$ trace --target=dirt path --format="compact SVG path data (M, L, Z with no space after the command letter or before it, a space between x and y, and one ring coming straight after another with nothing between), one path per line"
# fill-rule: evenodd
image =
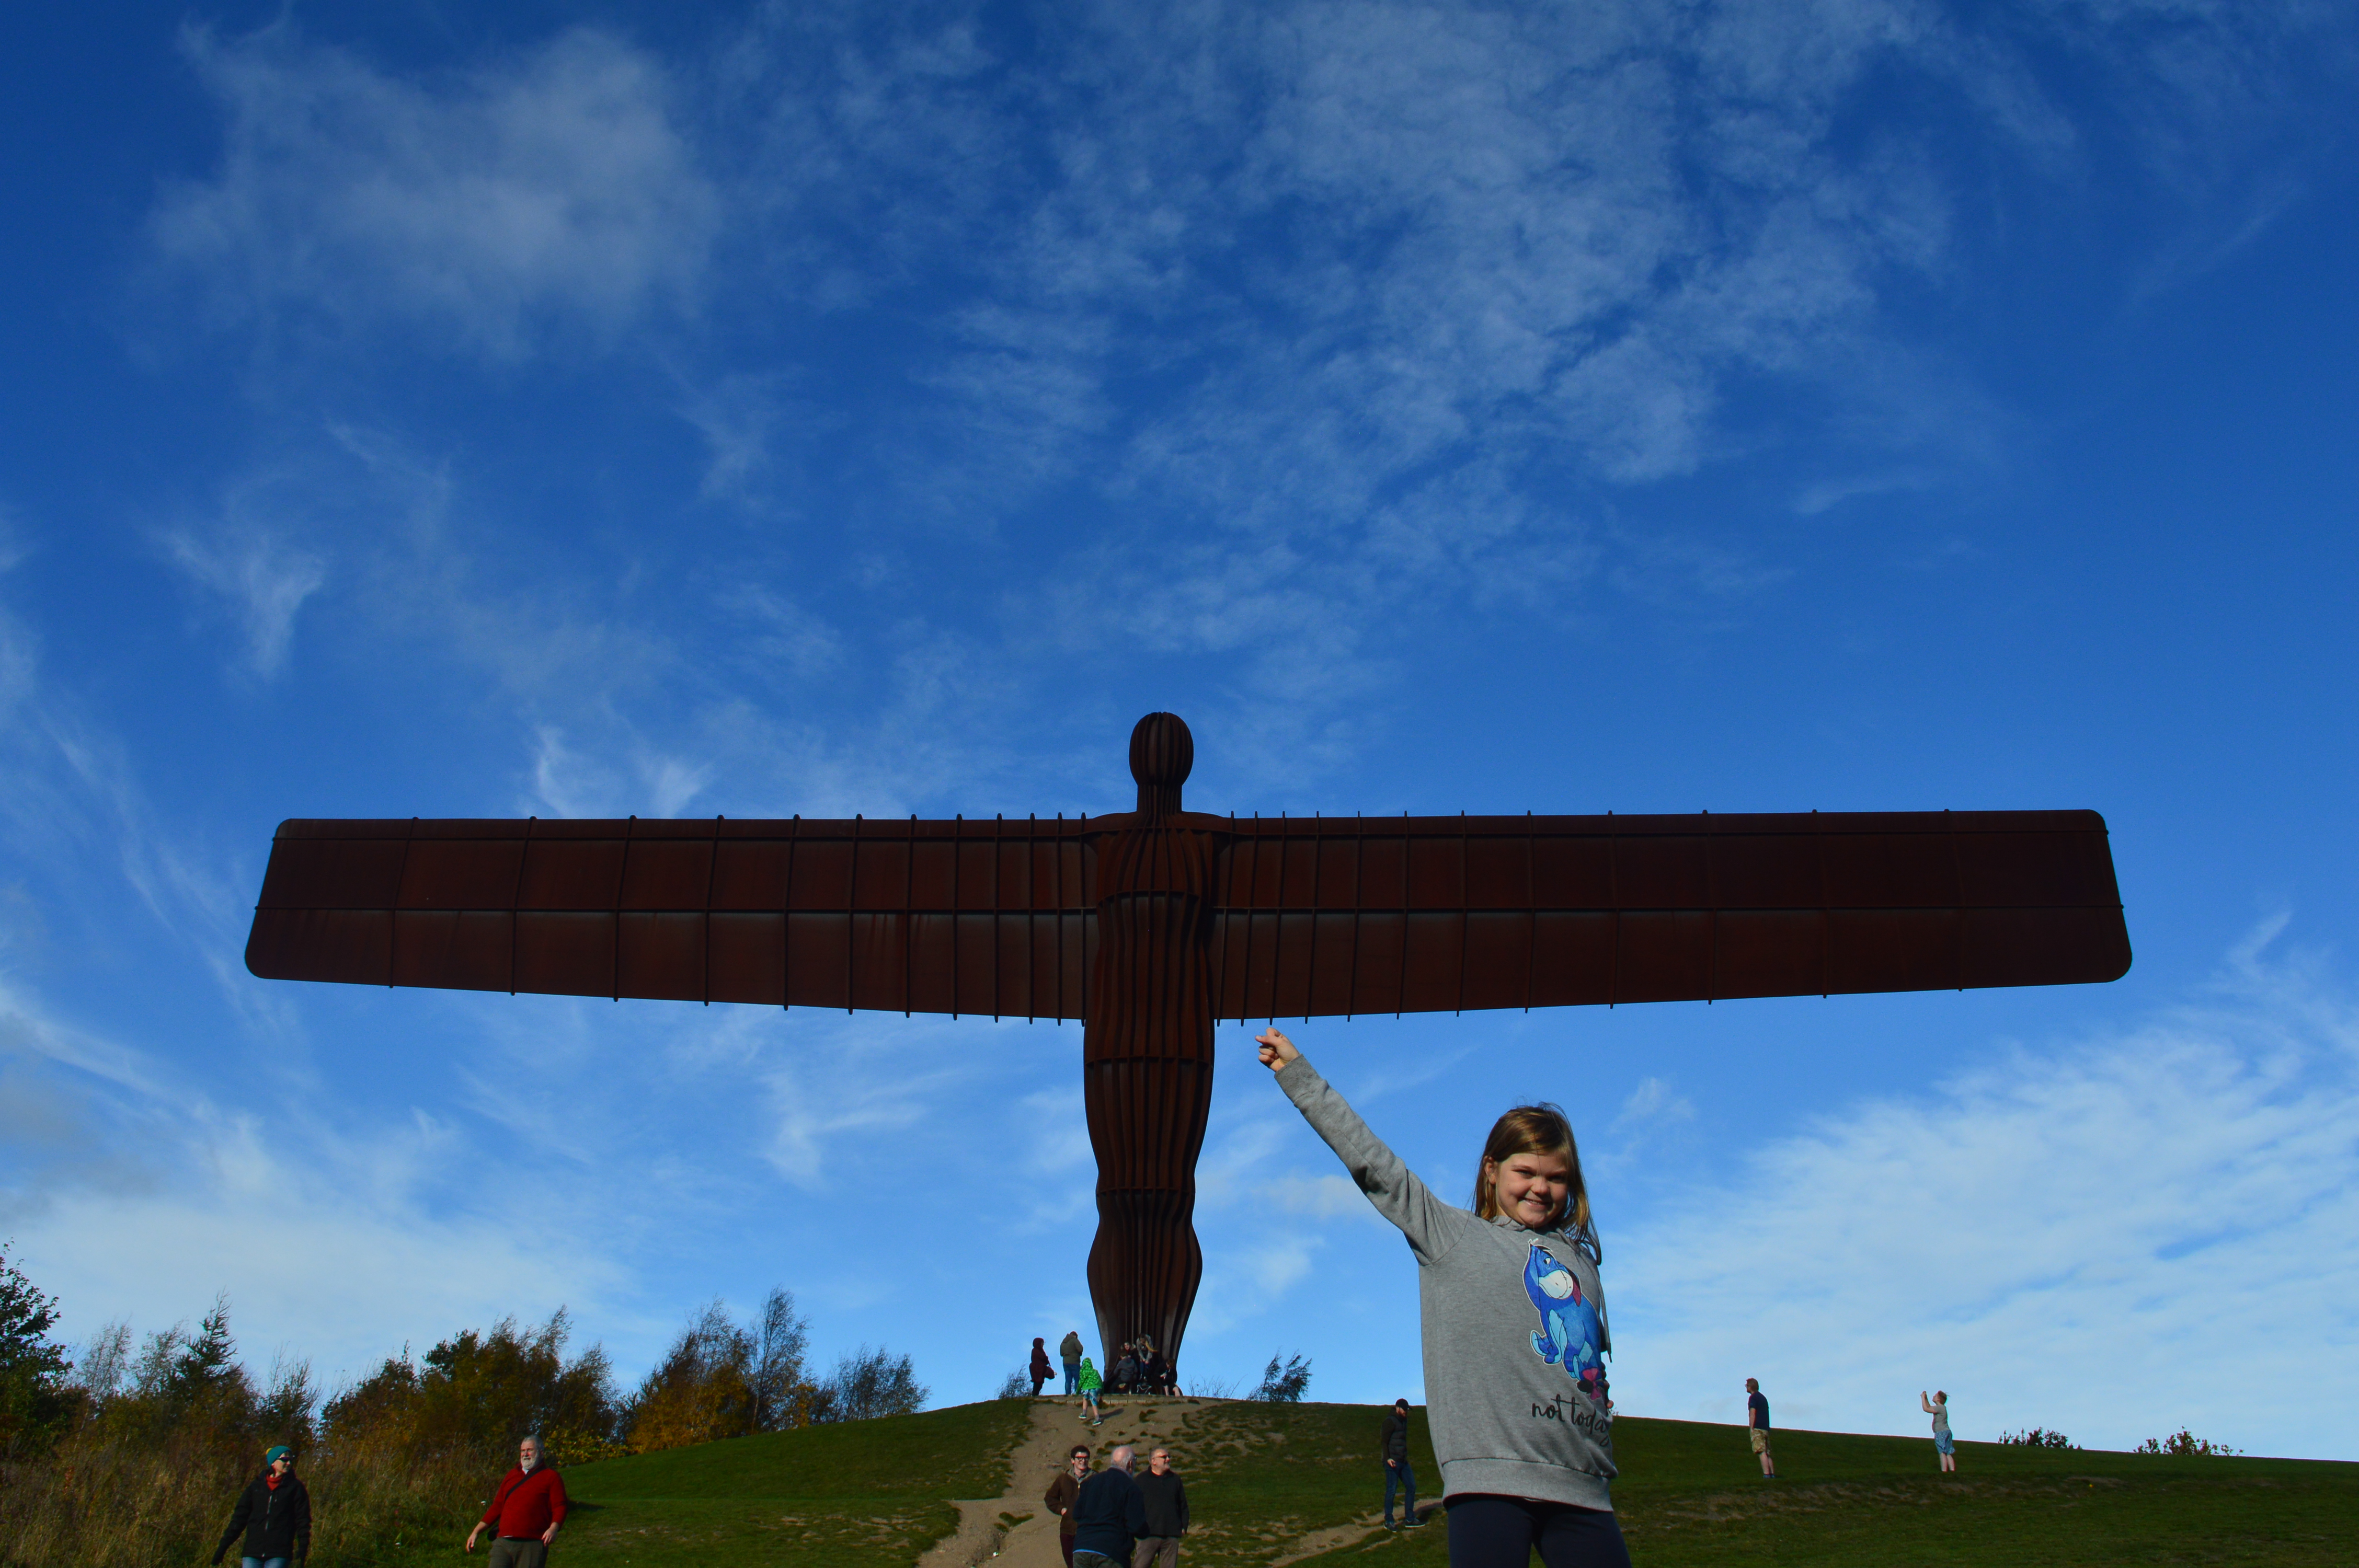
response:
M1146 1448L1169 1440L1186 1413L1201 1401L1187 1398L1121 1400L1109 1404L1103 1425L1093 1429L1067 1400L1045 1397L1034 1401L1029 1430L1013 1451L1010 1487L998 1498L955 1500L961 1515L960 1528L919 1559L919 1568L973 1568L995 1560L995 1568L1063 1568L1058 1543L1059 1520L1043 1507L1042 1496L1074 1442L1090 1443L1099 1464L1113 1448L1125 1443L1139 1450L1142 1468Z
M1010 1486L998 1498L957 1500L961 1527L919 1559L919 1568L1063 1568L1058 1543L1059 1520L1043 1507L1042 1496L1074 1442L1090 1443L1097 1468L1114 1447L1127 1443L1136 1450L1140 1469L1154 1444L1174 1443L1187 1416L1206 1401L1182 1397L1117 1400L1107 1404L1103 1425L1092 1429L1069 1401L1052 1397L1034 1400L1029 1429L1013 1451ZM1270 1563L1276 1568L1371 1538L1381 1531L1381 1516L1373 1510L1361 1519L1286 1541ZM1421 1516L1438 1506L1430 1500L1419 1509Z

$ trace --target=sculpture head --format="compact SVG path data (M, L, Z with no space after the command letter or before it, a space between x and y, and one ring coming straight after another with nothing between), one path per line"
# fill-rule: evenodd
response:
M1192 737L1186 724L1177 715L1157 711L1141 719L1134 729L1129 746L1129 765L1138 786L1138 814L1151 819L1178 813L1181 808L1181 787L1192 770L1193 752Z

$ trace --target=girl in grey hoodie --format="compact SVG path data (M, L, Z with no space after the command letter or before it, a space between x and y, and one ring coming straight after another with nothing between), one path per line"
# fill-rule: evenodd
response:
M1571 1125L1555 1106L1521 1106L1502 1116L1486 1141L1471 1211L1442 1203L1372 1131L1282 1033L1272 1027L1256 1038L1260 1059L1380 1213L1402 1231L1419 1266L1422 1347L1431 1438L1441 1473L1452 1568L1525 1568L1536 1549L1546 1568L1627 1568L1629 1558L1612 1509L1612 1417L1603 1362L1611 1346L1598 1271L1599 1252Z

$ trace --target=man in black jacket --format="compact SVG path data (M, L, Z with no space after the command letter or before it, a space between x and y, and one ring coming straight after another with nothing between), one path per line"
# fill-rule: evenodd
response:
M1130 1568L1178 1568L1181 1538L1190 1524L1189 1503L1180 1476L1169 1467L1169 1451L1160 1446L1151 1451L1149 1473L1135 1479L1144 1503L1145 1529L1135 1547Z
M1414 1526L1419 1522L1416 1507L1416 1482L1409 1460L1408 1436L1409 1404L1405 1398L1397 1400L1385 1421L1380 1444L1386 1467L1384 1524L1388 1530L1400 1528L1394 1523L1393 1511L1397 1491L1406 1490L1405 1523Z
M1146 1530L1145 1501L1130 1473L1135 1453L1127 1444L1116 1447L1107 1458L1107 1468L1083 1480L1079 1488L1072 1510L1077 1528L1072 1568L1129 1568L1134 1543Z
M280 1568L290 1561L307 1560L310 1536L310 1514L308 1494L301 1481L293 1475L294 1458L290 1448L278 1444L266 1454L266 1469L244 1490L212 1562L218 1565L241 1532L245 1536L242 1556Z

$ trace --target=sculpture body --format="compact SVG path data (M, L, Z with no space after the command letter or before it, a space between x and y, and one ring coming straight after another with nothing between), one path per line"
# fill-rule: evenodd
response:
M2125 973L2131 957L2103 819L2090 811L1750 816L1234 818L1182 810L1193 742L1175 715L1151 714L1131 738L1137 810L1093 819L869 822L289 820L279 827L246 952L249 970L266 979L1079 1020L1100 1222L1087 1268L1104 1346L1147 1335L1176 1358L1202 1270L1191 1219L1218 1021L2100 981Z

